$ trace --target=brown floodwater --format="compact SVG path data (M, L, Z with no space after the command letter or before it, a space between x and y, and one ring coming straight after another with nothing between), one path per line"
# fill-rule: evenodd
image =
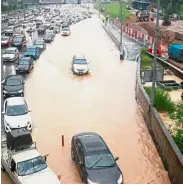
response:
M47 48L37 61L33 72L26 78L25 91L25 96L28 102L29 108L32 109L32 118L34 122L34 126L32 134L34 139L37 143L38 150L43 154L49 154L47 161L49 166L57 175L61 175L61 179L62 183L81 183L79 175L75 165L71 159L70 152L71 139L74 134L81 132L91 131L100 134L104 139L115 157L119 157L118 164L124 175L124 183L170 183L167 173L164 168L161 160L149 134L135 99L135 87L136 63L128 61L120 63L118 51L101 26L97 18L92 18L76 24L71 27L71 34L68 38L57 35L54 42L47 45ZM84 54L89 62L90 74L86 76L79 77L72 75L70 68L73 54ZM2 183L10 183L10 178L2 172ZM61 136L65 135L65 146L61 147Z

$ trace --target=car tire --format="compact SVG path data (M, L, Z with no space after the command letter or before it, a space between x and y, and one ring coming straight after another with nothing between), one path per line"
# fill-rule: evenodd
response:
M1 163L1 169L3 172L7 172L6 171L3 165Z
M72 147L71 150L71 157L74 162L75 160L75 158Z

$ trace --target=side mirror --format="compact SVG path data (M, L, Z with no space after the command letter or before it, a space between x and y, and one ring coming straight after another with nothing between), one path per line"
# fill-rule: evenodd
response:
M31 110L27 111L29 112L33 111Z
M15 171L15 168L14 167L10 167L10 171L13 172Z
M78 162L80 163L78 164L83 165L83 162L81 161Z
M47 161L47 156L43 156L44 160Z
M2 114L5 114L5 111L2 111Z
M115 159L115 161L119 160L119 157L115 157L114 161Z

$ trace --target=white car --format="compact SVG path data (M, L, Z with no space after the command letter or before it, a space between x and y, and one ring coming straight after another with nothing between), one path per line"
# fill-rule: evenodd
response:
M13 129L25 128L29 131L33 130L32 129L33 124L31 118L30 114L30 110L28 108L27 103L24 97L10 97L12 98L7 98L4 102L4 109L2 113L4 114L4 124L5 130L6 132L10 132Z
M28 23L26 26L26 31L29 31L31 29L33 31L37 30L36 29L36 23L34 22L30 22L32 23Z
M90 73L89 72L88 63L86 59L83 55L77 55L76 57L76 54L73 58L72 63L72 70L74 74L82 75Z
M7 48L2 56L3 63L4 62L13 62L19 59L19 52L17 48L15 47L11 47Z
M70 35L71 33L70 29L68 27L64 27L61 31L61 35L66 36Z

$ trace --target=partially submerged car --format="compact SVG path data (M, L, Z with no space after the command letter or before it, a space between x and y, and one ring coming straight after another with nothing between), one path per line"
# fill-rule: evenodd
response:
M7 48L2 56L3 63L4 62L14 62L19 59L19 52L17 48L15 47L11 47Z

